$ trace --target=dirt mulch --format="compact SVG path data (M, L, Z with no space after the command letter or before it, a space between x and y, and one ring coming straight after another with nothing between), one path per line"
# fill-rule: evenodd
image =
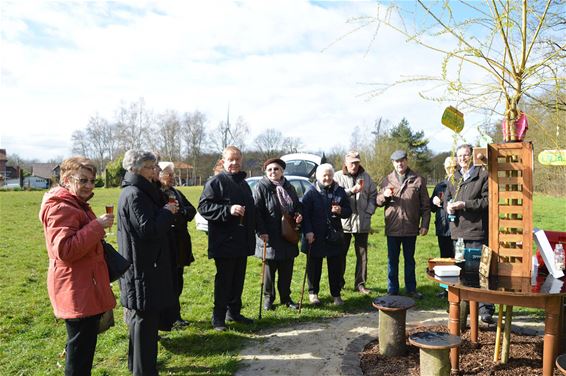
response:
M509 359L507 365L497 364L493 362L494 347L496 335L495 328L480 328L478 335L478 344L471 344L470 339L470 330L463 332L462 337L462 344L460 350L460 375L505 376L531 376L542 375L543 337L516 334L512 332ZM379 354L378 340L374 340L366 345L361 355L360 365L364 376L419 376L419 349L407 343L407 355L399 357L385 357ZM430 331L447 332L446 326L429 326L415 328L407 331L408 335L421 331ZM556 369L553 376L561 376L560 372Z

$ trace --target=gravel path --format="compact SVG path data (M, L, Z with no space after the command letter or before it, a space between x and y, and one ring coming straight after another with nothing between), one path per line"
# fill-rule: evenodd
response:
M304 323L290 327L273 329L256 335L254 343L240 352L241 368L234 374L238 376L265 376L274 375L297 376L309 375L352 376L361 376L359 353L363 350L364 346L378 336L378 315L376 311L362 314L346 315L339 318L312 323ZM448 315L445 310L425 311L417 311L411 308L407 315L407 327L430 325L446 324ZM540 323L518 316L514 316L513 325L530 327L526 330L540 333L542 327Z

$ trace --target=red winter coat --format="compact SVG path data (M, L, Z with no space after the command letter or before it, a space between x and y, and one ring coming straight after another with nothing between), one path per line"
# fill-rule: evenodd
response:
M103 227L96 221L96 217L88 204L71 193L63 187L56 187L45 194L41 206L39 217L43 224L49 260L49 264L47 280L48 292L55 316L62 319L68 319L92 316L113 309L116 304L115 298L111 289L101 241L105 234Z

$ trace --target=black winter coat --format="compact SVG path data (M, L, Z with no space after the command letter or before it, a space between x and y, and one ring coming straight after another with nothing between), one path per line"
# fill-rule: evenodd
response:
M443 180L436 185L431 196L430 207L431 207L431 211L435 213L435 227L437 236L447 237L451 236L448 216L444 206L440 207L436 206L431 200L436 196L440 198L443 204L448 196L447 189L447 180Z
M249 256L254 254L255 246L255 207L251 189L245 180L246 174L242 172L231 174L222 172L206 182L199 201L198 210L202 217L208 220L208 258L232 258ZM243 227L240 223L241 217L231 215L230 207L235 204L246 206Z
M315 239L311 246L311 256L316 257L336 256L344 253L343 244L328 244L325 240L327 232L327 219L329 219L333 227L339 231L342 231L341 219L347 218L351 216L352 210L344 189L334 182L328 187L322 187L317 181L314 187L310 188L303 197L303 223L302 228L303 236L301 250L307 253L309 246L304 235L310 232L314 233ZM338 201L341 207L341 213L339 217L332 214L331 209L331 204L333 200Z
M281 222L282 212L276 191L276 187L267 177L263 177L256 185L254 191L254 198L256 209L256 231L257 235L268 234L269 238L266 249L266 259L273 260L281 260L290 259L298 256L298 245L289 243L282 236ZM293 208L288 212L291 216L302 211L302 206L294 188L286 179L282 185L293 201ZM257 237L256 244L255 256L261 258L263 254L263 242Z
M192 247L191 238L187 226L188 222L192 221L196 214L196 208L191 204L183 193L172 187L165 190L166 195L169 191L173 192L179 204L179 211L174 216L174 227L172 228L175 250L175 258L176 266L179 267L188 266L195 260L192 251Z
M119 252L133 264L120 280L121 304L128 309L144 311L158 311L171 306L175 303L175 295L170 274L171 267L169 238L168 234L173 223L173 213L163 208L163 201L161 193L156 186L140 175L127 172L122 183L122 191L120 195L118 206L118 219L117 232Z
M484 170L476 166L467 180L462 182L462 176L460 171L455 172L454 183L448 182L448 196L444 205L451 199L454 201L465 201L465 208L462 210L457 210L455 214L456 218L454 222L450 222L451 238L454 240L461 238L468 240L487 241L488 237L488 206L489 202L488 183L488 173ZM460 183L460 189L457 188Z

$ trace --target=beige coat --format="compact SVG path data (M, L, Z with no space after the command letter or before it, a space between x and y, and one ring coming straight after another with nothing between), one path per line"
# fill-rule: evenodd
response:
M380 191L377 197L377 206L384 207L385 225L385 232L387 236L415 236L419 235L419 228L426 228L428 231L431 216L430 201L426 185L426 179L408 169L406 173L406 178L402 185L399 183L396 172L394 171L385 177L380 185ZM391 186L395 187L395 192L393 198L388 198L384 197L383 193L386 188Z
M336 173L334 179L340 186L344 188L349 199L352 210L352 215L346 219L342 219L342 223L343 231L347 233L370 233L371 217L376 209L377 186L368 173L360 167L360 171L356 179L343 170ZM355 194L351 194L350 190L360 178L364 180L364 186L362 191Z

